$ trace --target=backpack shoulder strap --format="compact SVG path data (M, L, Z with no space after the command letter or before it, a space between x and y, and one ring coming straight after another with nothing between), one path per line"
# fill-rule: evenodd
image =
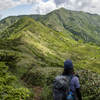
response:
M76 76L74 75L70 75L69 77L72 79L72 78Z

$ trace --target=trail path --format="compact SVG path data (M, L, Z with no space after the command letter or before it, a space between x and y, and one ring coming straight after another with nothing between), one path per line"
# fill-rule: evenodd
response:
M42 92L42 88L39 86L33 86L33 88L35 91L35 95L34 100L40 100L41 97L40 96Z

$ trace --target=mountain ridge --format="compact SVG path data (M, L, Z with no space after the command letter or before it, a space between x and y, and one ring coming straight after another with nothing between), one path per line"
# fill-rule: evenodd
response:
M66 10L65 8L62 8L55 10L45 15L27 15L28 16L36 20L37 21L39 21L46 26L56 31L62 32L64 34L70 38L72 38L78 41L78 40L82 40L84 42L92 42L98 44L100 43L100 16L95 14L86 13L81 11L76 11ZM25 15L21 16L16 16L20 18L16 18L12 20L12 23L11 23L9 19L2 20L6 23L5 24L4 23L2 27L2 21L0 21L0 28L1 26L0 30L2 31L10 25L15 22L15 20L17 20L22 17L25 16ZM8 20L8 22L4 21L7 20ZM8 25L5 25L6 24Z
M13 16L9 16L5 18L0 21L0 32L1 32L9 26L13 24L15 22L21 18L25 16L28 16L34 19L39 18L37 17L42 16L37 14L35 15L23 15Z
M40 17L37 19L39 20L44 24L47 26L49 25L53 26L53 30L54 29L61 32L66 34L67 33L66 30L71 32L72 34L71 36L76 40L82 39L85 42L93 42L97 43L95 42L99 43L100 39L100 34L99 36L100 32L99 26L100 24L100 16L95 15L91 16L92 15L83 12L73 11L67 10L62 8L57 10L56 10L47 14L47 15ZM55 28L58 27L59 29ZM62 30L59 30L60 28ZM55 15L56 17L53 16ZM51 13L51 17L50 15ZM48 16L49 14L49 18ZM97 17L94 17L95 16Z
M17 81L15 83L15 87L22 87L22 80L24 84L23 86L28 88L30 91L30 99L33 99L35 94L33 86L39 85L43 88L42 92L41 97L44 100L49 100L47 99L53 100L52 91L52 81L54 77L61 74L63 70L63 64L66 59L70 59L73 61L74 67L74 71L80 75L81 92L83 97L83 100L87 100L100 99L99 95L100 93L98 89L99 85L100 82L98 81L100 77L96 74L100 72L100 46L99 48L96 44L90 43L83 43L83 41L76 41L72 38L69 38L67 35L69 32L65 34L48 27L43 24L39 21L35 21L35 20L29 17L23 17L14 23L6 29L1 33L0 44L0 61L3 61L9 68L8 72L9 71L10 75L13 75L17 77ZM88 92L90 91L95 91L93 92ZM96 95L95 97L93 96Z
M78 42L73 39L68 37L67 35L60 32L55 31L52 29L45 26L41 23L36 21L33 19L29 17L23 17L16 22L10 26L4 31L1 34L1 39L12 39L21 38L20 41L23 44L29 49L36 54L36 56L40 56L43 52L43 54L45 57L55 57L53 58L52 58L51 63L55 60L59 65L60 67L61 62L65 61L63 60L69 58L75 61L75 63L78 59L82 59L83 62L85 60L83 59L88 59L90 61L92 60L90 56L88 55L91 55L90 49L96 50L98 53L96 53L95 51L92 56L94 55L98 56L99 58L98 51L99 47L92 43L88 44L84 44L82 41L78 41ZM64 55L65 54L69 57L65 57ZM37 52L38 51L39 52L37 54L34 52ZM34 50L35 49L37 49L37 51L35 51ZM32 51L32 48L35 48L33 49ZM39 53L40 55L37 55ZM49 58L47 59L51 59L51 58ZM82 63L81 60L80 63ZM89 63L88 63L86 64L91 64ZM54 58L56 57L57 59ZM97 61L97 57L96 58ZM53 56L50 56L51 55ZM76 64L77 66L77 63Z

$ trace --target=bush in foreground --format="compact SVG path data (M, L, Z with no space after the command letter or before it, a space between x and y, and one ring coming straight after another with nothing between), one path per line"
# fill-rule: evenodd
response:
M0 62L0 100L26 100L27 97L29 97L29 90L24 88L14 88L14 84L13 83L16 78L13 76L9 76L8 72L7 71L8 67L4 65L6 64L4 62Z

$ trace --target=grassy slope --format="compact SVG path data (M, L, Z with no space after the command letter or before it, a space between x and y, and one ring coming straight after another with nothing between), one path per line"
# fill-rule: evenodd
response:
M3 33L2 31L1 37L3 38L7 38L12 39L17 37L21 37L21 42L23 45L18 47L23 50L23 52L29 52L29 54L33 54L34 57L37 57L41 59L39 60L43 59L43 61L40 61L44 63L44 66L47 66L47 62L51 62L51 64L58 64L58 66L62 65L61 67L63 67L63 62L66 59L71 59L74 61L75 67L80 68L88 68L92 70L100 72L99 71L99 61L100 57L99 56L100 52L99 51L99 47L94 45L86 44L81 43L81 41L79 42L74 41L76 40L70 39L65 35L62 33L54 31L51 29L47 28L42 24L40 22L36 22L36 21L28 17L23 17L25 18L22 18L18 21L9 27ZM95 69L94 67L95 64ZM26 48L26 51L25 50Z
M70 39L73 38L76 40L80 40L80 39L84 41L85 42L95 42L96 44L100 43L100 16L95 14L83 13L85 12L79 11L73 11L67 10L63 8L56 10L49 13L45 15L39 16L41 15L27 15L15 16L11 16L4 19L0 21L0 32L1 32L10 25L14 23L16 21L24 16L28 16L38 21L40 21L45 25L48 27L60 32L61 32L67 35Z
M34 19L38 19L37 18L41 16L39 15L20 15L18 16L10 16L5 18L0 21L0 33L4 30L9 26L16 22L17 21L21 18L25 16L28 16Z
M47 26L52 28L57 31L59 31L68 35L68 34L70 35L76 40L82 39L85 43L86 41L88 42L92 41L91 42L99 43L100 39L100 16L98 15L94 15L87 13L82 12L74 11L67 10L63 8L60 9L56 10L51 12L44 16L38 17L40 18L36 19L40 21ZM67 32L70 31L69 33Z
M13 54L18 56L17 61L17 65L15 69L11 69L10 72L10 74L17 76L18 82L17 80L16 87L22 86L24 84L20 83L19 84L20 78L24 80L28 85L30 87L32 86L28 84L30 84L34 85L35 84L44 86L47 85L51 85L52 80L54 77L62 72L63 64L64 60L69 59L70 59L74 62L75 71L77 71L77 69L80 75L85 72L82 72L78 70L81 69L85 69L92 70L92 71L100 73L100 66L99 68L100 62L100 49L99 47L95 45L85 44L80 41L78 42L74 40L69 38L65 35L63 33L57 32L44 26L44 25L39 22L37 22L31 18L27 17L24 17L9 27L6 30L1 33L1 37L2 39L0 40L2 44L0 44L1 49L0 50L0 55L1 57L3 52L6 58L6 52L8 53L7 55L9 55ZM47 86L45 90L44 88L44 94L42 94L43 98L45 98L45 91L47 91L48 90L48 94L49 94L49 89L51 92L51 87L48 89ZM83 84L82 90L84 87L84 81L82 78L81 84ZM85 90L83 91L84 97L87 95ZM89 85L87 81L86 83L85 86ZM85 77L85 75L87 72L81 77ZM50 94L49 97L47 95L46 99L50 97ZM90 76L89 82L90 81L91 77ZM91 74L93 73L91 72L90 72ZM88 99L83 99L86 100Z

